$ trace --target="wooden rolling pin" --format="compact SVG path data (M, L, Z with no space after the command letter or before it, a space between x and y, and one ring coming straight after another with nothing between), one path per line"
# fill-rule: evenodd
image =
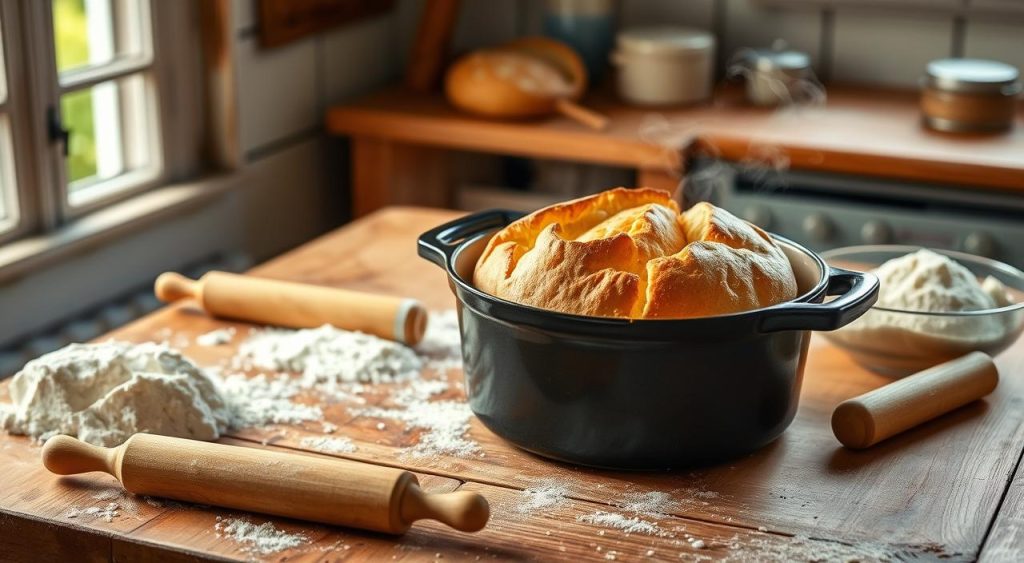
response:
M156 278L155 294L161 301L170 302L185 298L193 298L212 315L293 328L315 328L325 324L348 330L355 330L413 345L422 339L427 323L427 311L418 301L340 289L212 271L195 281L175 273L165 273Z
M489 518L489 505L481 495L470 492L427 494L422 491L415 476L408 471L350 461L285 453L140 433L115 448L97 447L63 435L47 439L42 451L43 463L53 473L64 475L101 471L111 474L130 492L388 533L403 534L417 519L435 519L465 533L483 529Z
M962 357L922 371L841 403L835 410L832 417L833 433L844 446L856 449L866 448L888 438L987 395L995 389L998 383L998 371L990 356L981 352L973 352Z

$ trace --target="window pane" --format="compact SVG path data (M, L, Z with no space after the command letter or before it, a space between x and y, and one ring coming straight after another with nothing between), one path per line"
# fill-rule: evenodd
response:
M2 22L0 22L0 104L4 103L7 99L6 74L3 45Z
M52 0L52 7L57 68L60 73L83 67L102 65L110 62L119 56L140 53L143 34L142 4L138 1L86 0Z
M0 114L0 232L6 231L16 226L18 218L15 179L10 126L6 115Z
M91 88L72 92L61 97L62 122L70 133L66 163L69 195L74 206L100 195L108 195L112 189L108 181L130 172L151 167L157 150L155 130L156 126L155 109L148 95L147 80L141 72L120 80L103 82ZM117 189L129 189L130 185L121 185Z

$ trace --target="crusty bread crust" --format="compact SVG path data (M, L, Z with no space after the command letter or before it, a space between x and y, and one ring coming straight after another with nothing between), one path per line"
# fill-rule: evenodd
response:
M481 290L509 301L573 314L604 317L650 318L685 318L725 314L764 307L797 297L796 280L786 256L764 231L713 205L701 202L682 214L667 192L645 188L616 188L598 194L548 207L515 221L494 235L475 267L474 284Z

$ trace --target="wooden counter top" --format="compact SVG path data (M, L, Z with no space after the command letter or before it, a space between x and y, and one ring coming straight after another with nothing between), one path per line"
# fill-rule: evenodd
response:
M494 517L484 532L463 535L435 523L417 524L406 536L393 537L250 514L253 523L272 522L279 528L309 536L310 544L266 556L244 552L240 545L214 531L218 516L241 516L237 512L193 505L155 504L120 494L114 478L99 474L60 478L45 472L39 461L39 447L23 437L0 435L0 560L160 561L269 559L306 561L363 560L485 560L536 559L693 560L699 557L736 560L879 559L1023 560L1024 551L1024 474L1014 478L1024 445L1024 340L997 358L1003 379L991 396L864 452L841 449L829 430L830 411L840 401L887 382L855 366L848 357L816 336L812 341L797 418L780 439L751 456L709 468L669 473L628 473L590 470L547 461L509 446L473 419L469 436L482 446L482 455L469 457L417 458L403 455L402 448L418 442L418 432L405 430L400 422L353 415L351 399L336 397L324 406L325 419L339 427L332 435L353 438L358 450L336 456L384 465L406 467L418 474L428 490L477 490L490 500ZM255 269L262 276L419 297L431 308L446 309L455 305L441 271L415 256L416 235L456 215L449 211L394 208L378 212ZM234 324L243 338L249 325L214 320L183 304L166 308L109 335L131 341L188 341L211 329ZM667 492L674 502L664 515L641 517L658 525L665 535L629 534L585 521L597 512L619 512L631 496L653 491ZM235 431L221 441L256 448L303 451L302 438L324 436L321 421L299 425ZM546 508L523 512L524 489L553 481L568 487L568 497ZM102 506L113 499L130 508L111 520L66 517L70 507ZM182 350L202 365L213 366L235 354L235 345L208 347L189 345ZM702 550L693 548L687 537L704 542ZM449 375L454 383L462 379L457 369ZM0 385L0 400L6 396L6 383Z
M610 117L608 130L597 132L561 117L525 122L501 122L477 118L454 110L439 96L412 95L399 89L389 89L351 104L333 107L326 116L327 129L334 134L435 147L616 165L643 169L680 167L680 149L694 146L727 159L806 169L1005 190L1024 192L1024 104L1015 130L995 135L950 135L922 128L916 93L870 90L836 86L828 88L828 101L823 107L772 110L749 107L734 90L723 90L711 104L687 108L645 109L626 106L608 96L594 95L584 103Z

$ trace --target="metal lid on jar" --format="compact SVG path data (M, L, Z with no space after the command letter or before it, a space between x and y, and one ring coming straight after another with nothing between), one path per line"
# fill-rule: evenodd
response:
M617 35L617 45L623 53L650 55L676 55L685 53L706 51L714 48L715 40L712 34L703 30L692 28L665 26L654 27L634 28L621 31Z
M796 74L809 70L811 65L809 55L803 52L792 50L760 49L751 49L745 55L746 63L753 69L772 72L779 71L789 74Z
M1001 94L1002 95L1014 95L1020 92L1021 86L1019 81L1020 74L1017 68L1011 65L996 61L980 59L962 59L950 58L931 61L927 66L926 82L929 87L952 92Z

